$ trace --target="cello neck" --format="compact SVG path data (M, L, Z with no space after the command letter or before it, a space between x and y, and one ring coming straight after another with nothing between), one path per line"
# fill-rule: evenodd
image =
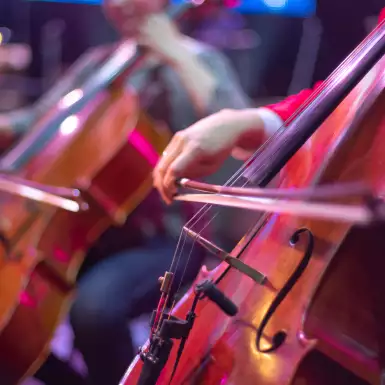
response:
M255 173L252 182L265 187L285 165L288 161L312 135L352 90L385 54L385 19L372 33L368 35L334 72L330 75L317 92L312 95L305 103L305 107L296 112L285 129L278 131L276 140L269 141L264 151L254 155L254 161L258 156L258 162L253 161L251 167L258 163L258 169Z

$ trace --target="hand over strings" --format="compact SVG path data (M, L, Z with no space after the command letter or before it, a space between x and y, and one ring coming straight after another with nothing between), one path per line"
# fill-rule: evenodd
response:
M192 178L200 178L214 173L229 155L233 155L236 159L246 160L259 146L265 140L265 135L263 122L258 113L258 109L247 109L243 110L224 110L203 119L188 128L177 133L173 138L165 150L153 173L154 185L158 190L165 202L169 204L176 192L176 180L181 177Z

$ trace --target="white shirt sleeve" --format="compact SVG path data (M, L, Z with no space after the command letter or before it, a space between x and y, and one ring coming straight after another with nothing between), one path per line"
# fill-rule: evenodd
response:
M282 127L284 123L280 116L274 112L267 108L263 107L257 109L258 113L264 124L265 132L267 137L271 136Z

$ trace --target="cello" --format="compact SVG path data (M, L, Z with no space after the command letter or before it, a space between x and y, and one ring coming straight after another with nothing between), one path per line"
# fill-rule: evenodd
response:
M172 135L168 128L154 122L141 110L135 93L124 85L127 78L146 58L146 53L123 40L110 55L104 55L101 65L84 82L82 86L68 93L46 115L42 117L27 135L0 160L0 203L1 207L0 230L1 255L0 262L0 382L4 385L13 385L34 374L50 351L50 342L57 326L66 314L75 290L76 277L88 249L108 227L122 225L128 216L148 194L152 188L151 175L154 165ZM170 16L179 17L191 6L187 3L170 9Z
M152 316L150 337L126 372L120 385L163 385L170 384L239 385L347 385L380 384L382 371L385 366L385 286L384 197L385 85L385 22L382 22L335 71L287 123L286 127L277 132L252 158L236 177L233 186L214 186L185 179L179 181L180 186L200 193L178 193L174 199L206 203L199 214L184 226L171 268L161 280L161 299ZM201 218L211 210L211 205L222 205L266 212L241 240L230 254L201 236ZM173 283L173 266L183 248L187 236L222 259L222 263L210 273L209 279L195 284L177 305L168 297ZM277 190L266 187L275 175L279 175Z

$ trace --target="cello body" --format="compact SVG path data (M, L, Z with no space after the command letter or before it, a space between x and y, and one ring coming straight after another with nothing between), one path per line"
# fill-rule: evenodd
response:
M123 224L130 213L146 196L152 188L152 168L172 135L166 127L155 124L141 112L135 94L117 82L111 82L75 114L69 112L46 144L21 166L12 171L11 175L44 185L79 189L86 208L76 213L0 192L1 215L0 228L3 245L9 245L9 251L2 247L0 253L0 381L2 385L15 385L25 377L33 375L45 359L50 350L50 342L57 326L66 314L74 291L77 272L90 245L110 226ZM28 135L0 161L3 168L10 166L24 155L23 149L35 145L35 131L44 132L57 115L66 116L66 110L82 96L84 89L80 88L68 94L40 120Z
M199 301L196 310L197 317L187 341L172 383L179 385L347 385L380 384L380 370L384 368L385 273L385 226L380 224L366 228L355 227L346 223L297 217L292 215L273 214L264 216L255 227L256 235L246 234L231 254L240 258L245 263L266 276L272 286L261 286L223 263L211 272L211 277L218 287L240 310L232 319L206 298ZM329 183L363 181L374 188L380 197L385 191L385 152L382 147L385 142L385 59L384 56L294 156L288 162L280 179L280 186L288 188L314 186ZM259 346L257 342L257 329L265 319L278 293L285 285L292 274L306 258L308 263L301 276L267 321ZM133 362L120 385L137 385L143 364L138 356ZM175 307L172 314L183 320L190 309L195 296L192 288ZM157 385L168 385L176 357L176 342L168 361L159 378ZM285 339L278 348L272 349L273 337L280 332L285 333ZM353 203L352 198L344 198L340 202Z

